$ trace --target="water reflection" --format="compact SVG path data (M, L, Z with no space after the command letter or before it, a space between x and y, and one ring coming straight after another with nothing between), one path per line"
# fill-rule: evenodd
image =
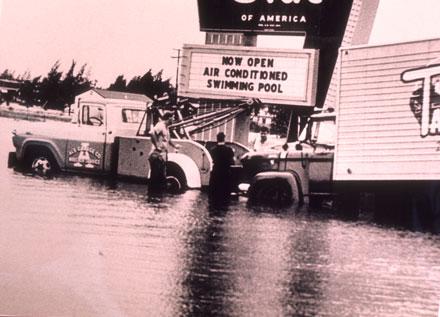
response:
M0 119L0 137L6 151L0 153L0 242L0 288L6 290L0 298L1 313L12 315L47 316L277 316L436 316L440 294L440 237L420 232L413 232L389 226L378 226L368 217L349 222L323 210L308 211L291 208L248 207L243 197L220 207L210 204L205 192L189 191L182 195L168 195L159 202L148 202L146 185L89 177L62 175L50 180L27 176L5 168L10 135L3 132L12 122Z
M187 255L183 270L187 272L183 281L182 314L201 316L213 315L218 316L253 316L296 315L312 316L319 312L319 303L322 298L321 276L326 274L318 269L324 266L321 262L325 247L325 228L320 227L310 231L307 221L301 221L298 226L291 226L292 217L297 217L294 210L283 210L286 212L275 217L271 208L250 210L243 216L237 209L239 202L219 209L211 205L203 216L203 221L199 221L188 233L188 239L185 244Z
M185 245L187 254L183 269L185 273L185 277L182 282L183 292L181 300L182 309L181 313L186 316L207 316L211 315L220 316L229 316L231 304L229 294L234 293L231 275L231 268L227 256L224 228L225 217L227 217L228 207L223 204L219 206L209 205L202 218L188 233Z
M295 230L292 230L286 245L288 251L287 258L289 258L285 286L286 291L282 300L284 309L283 316L317 316L321 310L320 303L324 301L324 290L328 277L328 272L326 268L328 267L328 242L329 238L326 222L317 222L312 219L308 219L306 214L304 221L298 221Z

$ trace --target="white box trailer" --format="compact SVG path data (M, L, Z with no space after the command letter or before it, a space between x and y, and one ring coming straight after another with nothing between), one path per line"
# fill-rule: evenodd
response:
M440 38L406 43L340 49L340 66L337 103L337 131L333 175L333 181L363 181L440 180Z
M421 228L440 232L440 38L403 43L375 46L344 48L340 50L340 58L337 103L337 126L332 178L334 190L348 209L358 209L359 197L365 197L365 193L372 197L376 216L384 217L394 222L399 218L402 224L409 225L417 229Z
M440 232L440 38L399 44L342 48L340 52L337 92L336 112L329 108L311 116L299 140L287 146L282 153L257 153L247 155L244 166L257 173L255 177L250 173L250 191L258 198L274 191L274 182L279 188L277 195L293 201L319 201L330 194L334 197L339 210L357 214L361 198L373 197L374 209L409 219L414 216L414 212L422 215L420 219L436 222L435 229Z

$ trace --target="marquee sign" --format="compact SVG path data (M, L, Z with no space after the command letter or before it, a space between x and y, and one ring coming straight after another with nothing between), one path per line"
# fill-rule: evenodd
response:
M314 50L272 50L252 48L234 48L221 46L211 47L196 45L190 46L185 44L183 52L183 61L181 67L181 78L179 88L179 95L188 97L199 98L233 99L238 98L258 98L267 103L309 106L313 106L315 102L318 52Z
M352 0L198 0L200 31L215 31L251 32L260 33L306 33L309 35L318 35L320 30L321 24L331 19L333 15L346 11L347 7L351 7ZM328 27L325 26L325 32L328 32Z

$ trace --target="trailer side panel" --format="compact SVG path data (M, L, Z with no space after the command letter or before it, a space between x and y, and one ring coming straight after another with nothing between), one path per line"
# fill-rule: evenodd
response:
M333 176L334 180L427 180L440 179L440 39L380 46L360 47L341 50L341 60L339 77L336 149Z

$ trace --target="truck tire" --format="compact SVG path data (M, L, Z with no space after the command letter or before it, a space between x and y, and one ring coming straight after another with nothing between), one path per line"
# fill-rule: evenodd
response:
M175 194L183 193L185 190L187 186L186 185L186 179L185 175L183 171L180 167L173 163L168 163L166 169L166 188L167 192Z
M248 194L249 203L254 204L260 204L274 206L287 206L296 203L300 202L299 196L299 191L298 186L296 180L289 182L283 178L262 178L264 179L257 180L250 186Z
M50 177L57 173L59 170L58 164L49 149L43 148L32 148L27 151L25 162L25 170L33 174L44 177Z

